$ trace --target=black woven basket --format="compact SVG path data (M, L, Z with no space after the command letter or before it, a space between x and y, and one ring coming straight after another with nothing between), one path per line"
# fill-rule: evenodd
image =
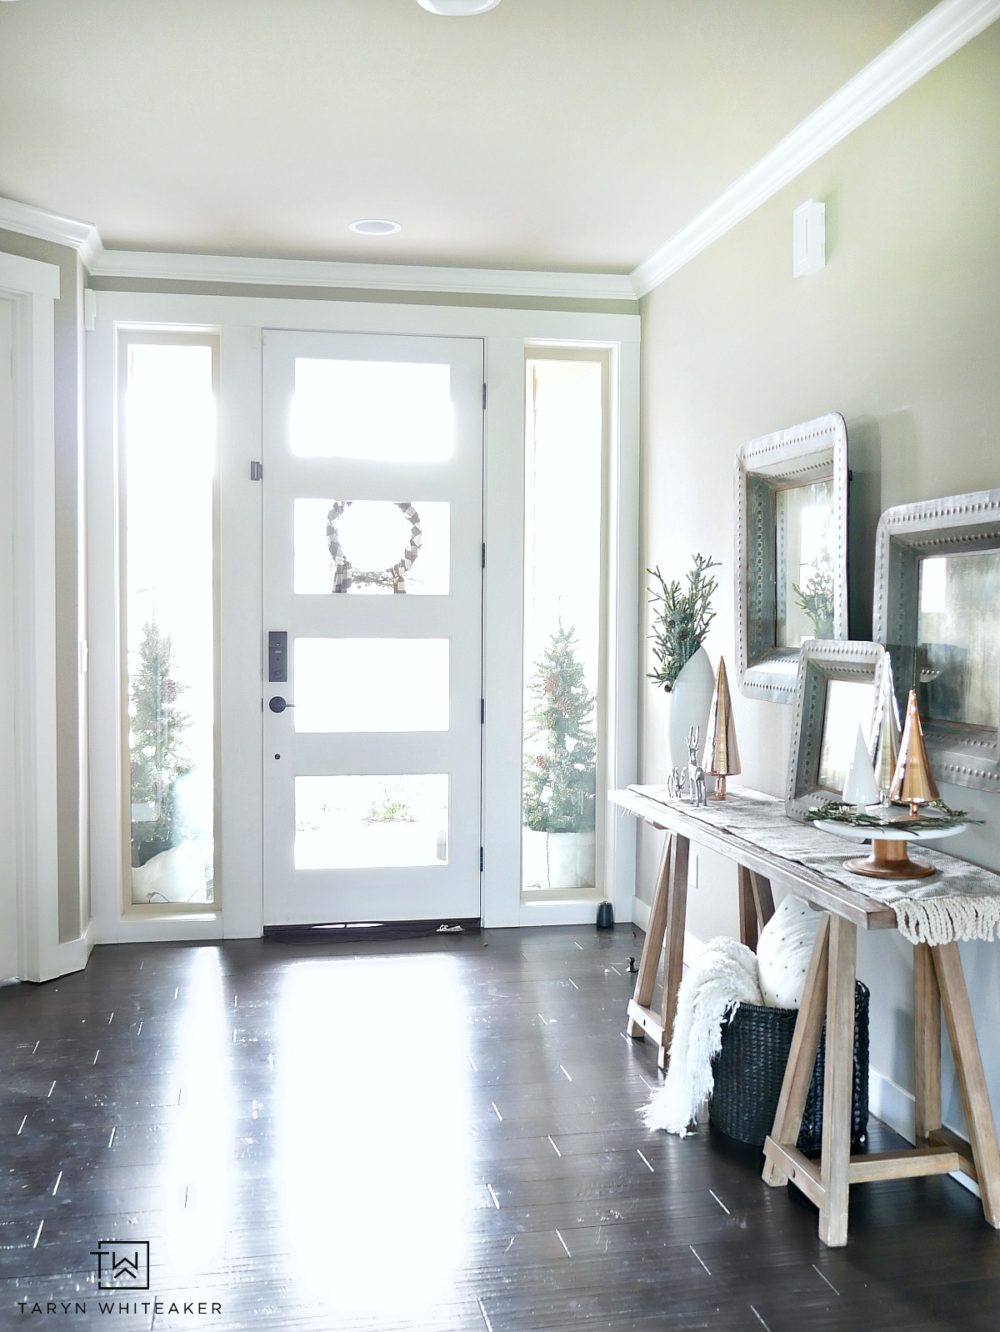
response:
M731 1021L723 1025L721 1051L713 1061L714 1089L710 1106L710 1122L721 1132L741 1142L762 1146L773 1125L798 1011L741 1003ZM860 1146L867 1138L869 1070L869 990L859 981L856 988L851 1144ZM825 1024L797 1145L804 1154L816 1154L821 1150L825 1043Z

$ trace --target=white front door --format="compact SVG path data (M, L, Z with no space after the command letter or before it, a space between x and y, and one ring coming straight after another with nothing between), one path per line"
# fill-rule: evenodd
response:
M13 303L0 297L0 531L3 535L0 541L0 787L6 794L0 802L0 981L19 974L16 822L18 811L18 785L15 755L14 699L17 685L14 664L14 559L13 526L14 442Z
M263 504L264 926L367 921L480 919L481 818L483 345L480 340L265 331L263 345Z

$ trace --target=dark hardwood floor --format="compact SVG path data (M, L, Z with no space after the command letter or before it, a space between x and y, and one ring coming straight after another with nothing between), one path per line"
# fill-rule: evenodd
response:
M611 933L584 928L508 931L381 944L246 943L99 947L85 972L43 986L0 989L2 1208L0 1212L0 1327L148 1329L431 1329L443 1332L600 1328L796 1332L814 1329L994 1329L1000 1326L1000 1237L985 1225L977 1199L948 1178L892 1182L855 1189L847 1249L827 1250L817 1240L815 1211L796 1193L762 1185L759 1155L704 1128L685 1140L647 1133L636 1114L658 1079L653 1048L623 1037L628 955L641 952L641 935L621 925ZM114 1271L104 1242L119 1241L117 1259L149 1242L149 1289L97 1290L97 1270ZM893 1136L875 1124L872 1145L889 1145Z

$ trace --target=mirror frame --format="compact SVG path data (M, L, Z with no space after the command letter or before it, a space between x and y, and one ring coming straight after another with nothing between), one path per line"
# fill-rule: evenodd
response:
M831 552L834 584L834 639L848 638L847 532L848 446L846 423L840 414L832 413L742 444L736 455L736 617L738 678L742 694L791 705L795 696L799 649L780 647L776 641L776 494L781 490L827 480L833 483L834 548Z
M873 638L884 644L891 658L895 685L905 703L914 676L919 614L919 567L922 557L1000 550L1000 490L989 490L889 508L880 517L876 539ZM942 781L975 789L1000 792L1000 729L922 719L925 744L936 776Z
M871 683L873 687L872 708L867 727L866 742L871 750L881 711L887 655L881 643L864 641L811 639L805 642L799 654L794 701L795 713L785 801L786 815L802 820L808 811L824 801L838 797L819 785L818 777L826 712L827 689L831 682Z

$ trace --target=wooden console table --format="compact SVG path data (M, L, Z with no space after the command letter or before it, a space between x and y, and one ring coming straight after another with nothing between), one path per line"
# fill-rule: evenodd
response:
M645 787L610 792L611 802L667 833L634 994L628 1006L628 1036L655 1040L659 1067L666 1067L682 970L690 843L711 850L736 863L741 941L755 948L758 930L773 913L772 885L788 890L825 911L816 938L772 1131L765 1143L763 1180L772 1187L792 1183L819 1207L819 1238L831 1247L847 1244L849 1187L863 1182L963 1171L979 1184L986 1221L1000 1229L1000 1151L957 943L914 946L915 1148L850 1156L850 1138L857 930L896 928L893 909L823 874L820 870L767 849L761 832L785 819L783 802L751 792L732 793L751 811L758 827L723 828L682 803L657 798ZM821 1157L807 1159L796 1147L824 1020L827 1024ZM941 1018L943 1012L971 1140L967 1142L941 1126ZM658 1013L651 1007L661 950L665 951L662 1007ZM808 826L796 827L797 839L829 845L826 835Z

